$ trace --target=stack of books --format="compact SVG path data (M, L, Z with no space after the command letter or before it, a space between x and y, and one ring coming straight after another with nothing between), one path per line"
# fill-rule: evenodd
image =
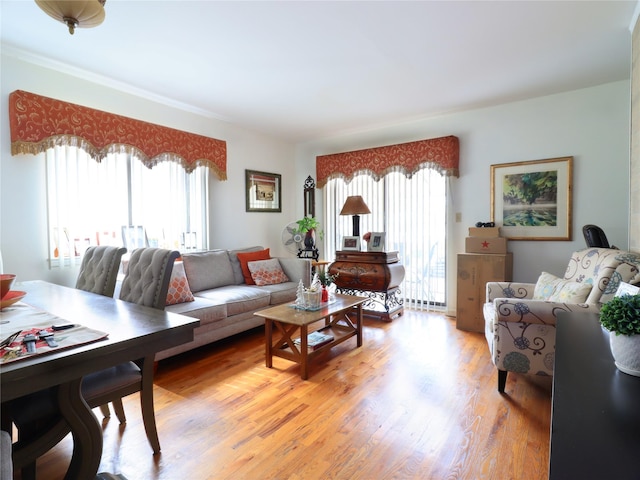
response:
M307 343L308 347L314 350L319 348L324 345L334 340L334 336L330 334L325 333L318 331L310 333L307 337ZM297 345L301 345L301 340L302 339L298 338L293 341Z

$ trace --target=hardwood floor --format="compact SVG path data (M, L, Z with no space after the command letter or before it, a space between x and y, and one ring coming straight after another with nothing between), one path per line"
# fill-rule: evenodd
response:
M505 479L532 480L547 479L551 401L551 379L509 374L504 397L497 392L497 371L491 363L483 334L458 331L454 319L405 309L405 314L391 323L365 319L364 347L355 349L355 338L322 355L311 369L308 381L300 380L299 366L275 357L273 369L265 368L263 330L259 329L161 362L156 375L155 402L162 453L154 457L145 437L140 416L138 394L125 399L128 425L120 426L114 416L104 423L104 449L100 471L124 474L128 480L167 479L299 480L320 479ZM38 461L38 479L62 479L73 448L69 437Z

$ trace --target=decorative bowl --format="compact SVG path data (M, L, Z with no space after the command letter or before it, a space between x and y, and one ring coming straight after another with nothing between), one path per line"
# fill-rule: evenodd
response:
M0 277L1 288L0 293L0 298L4 298L10 290L10 288L16 278L16 274L1 274Z
M19 301L26 296L26 292L20 291L9 291L6 296L0 299L0 310L5 308Z

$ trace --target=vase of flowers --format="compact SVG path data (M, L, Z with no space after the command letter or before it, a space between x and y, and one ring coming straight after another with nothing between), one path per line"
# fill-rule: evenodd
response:
M602 306L600 313L600 322L603 327L610 331L610 345L613 358L618 369L625 373L636 376L640 376L640 295L633 295L625 294L614 298Z
M328 288L335 280L338 277L339 273L337 273L334 275L329 274L325 269L320 269L317 275L319 280L322 285L322 302L329 302L329 292Z

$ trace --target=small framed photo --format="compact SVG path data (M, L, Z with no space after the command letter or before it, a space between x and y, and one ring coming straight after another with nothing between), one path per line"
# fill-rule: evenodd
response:
M245 170L246 198L246 212L281 212L281 175L277 174L250 170Z
M360 251L360 236L343 236L342 241L342 250L351 251Z
M371 232L370 240L367 244L367 251L376 252L384 252L385 236L385 232Z

